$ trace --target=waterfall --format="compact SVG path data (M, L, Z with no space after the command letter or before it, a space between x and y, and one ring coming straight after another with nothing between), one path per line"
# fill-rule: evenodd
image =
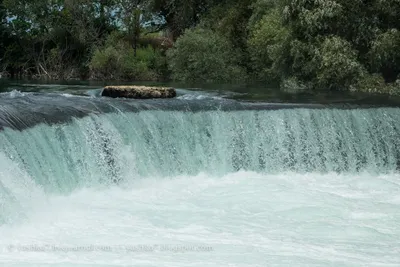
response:
M202 173L221 175L241 170L272 174L285 172L352 173L364 172L383 173L396 171L398 167L400 139L400 123L396 118L400 116L400 110L391 108L342 110L328 109L317 110L309 109L291 109L259 111L217 111L191 112L150 110L140 112L112 113L88 116L83 118L74 119L69 123L49 125L43 124L21 131L6 129L0 133L0 150L3 155L18 166L38 183L48 190L70 190L83 185L87 186L96 183L117 182L146 177L171 177L179 175L195 175Z
M270 105L206 100L138 101L108 100L55 96L16 95L13 99L0 100L0 262L12 262L19 266L44 265L62 261L63 266L106 264L152 266L225 266L228 262L238 266L274 265L309 266L395 266L399 261L399 223L400 109L391 107L352 108L297 105Z

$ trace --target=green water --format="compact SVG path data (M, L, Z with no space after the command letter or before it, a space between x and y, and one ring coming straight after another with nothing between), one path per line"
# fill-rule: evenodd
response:
M324 104L341 103L364 104L395 106L400 106L400 97L393 96L377 95L358 93L327 91L304 91L295 93L282 91L276 85L260 84L190 84L170 82L114 82L84 81L73 80L75 81L56 81L24 80L12 80L0 79L0 92L8 92L13 90L17 90L23 92L61 92L79 95L88 95L87 90L99 90L107 85L113 85L132 84L154 86L170 86L179 89L188 90L192 92L203 92L232 99L247 101L254 101L256 102L263 101L275 103L320 103Z

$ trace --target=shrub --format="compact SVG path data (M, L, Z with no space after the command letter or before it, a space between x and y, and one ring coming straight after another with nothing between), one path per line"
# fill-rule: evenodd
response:
M112 47L107 47L103 49L97 49L94 53L91 60L90 66L94 77L99 78L105 78L114 79L119 73L119 63L121 55L116 48Z
M351 86L350 89L351 91L358 92L372 93L381 94L399 95L400 93L400 86L397 82L393 83L385 83L385 79L379 74L364 74L355 85Z
M307 85L295 77L290 77L288 78L283 80L280 85L280 89L285 92L290 93L296 93L308 90L309 88Z
M251 31L250 37L248 41L248 48L252 64L253 71L257 74L257 78L263 80L276 80L280 78L285 67L286 54L288 49L290 35L288 29L282 25L278 11L275 10L265 15L255 26Z
M177 80L188 81L204 81L208 82L240 80L245 78L245 72L238 64L238 56L227 39L210 30L198 28L192 30L187 30L176 42L173 48L168 51L167 55L173 78Z
M385 89L385 83L384 79L381 75L377 74L364 74L358 81L358 82L350 87L350 90L353 91L364 92L371 93L375 93L381 91L384 87Z
M369 55L370 62L369 63L373 71L380 71L383 75L386 81L391 82L395 81L397 77L400 73L400 31L396 29L390 29L388 31L378 35L376 39L372 42L372 46Z
M342 90L347 89L358 81L364 72L363 66L357 61L357 54L355 50L353 50L350 43L336 36L331 36L324 39L319 50L319 57L320 61L319 68L317 75L316 85L321 88L326 89L335 89Z
M128 42L124 41L120 35L116 34L111 34L105 43L105 46L96 50L93 54L90 64L90 68L92 73L92 78L99 79L140 80L157 80L162 74L162 67L166 68L165 57L162 56L160 52L149 47L142 48L138 48L135 57L135 52Z

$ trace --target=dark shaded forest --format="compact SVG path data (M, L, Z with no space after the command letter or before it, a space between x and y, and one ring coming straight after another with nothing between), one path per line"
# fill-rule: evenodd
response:
M132 81L178 80L189 82L275 82L283 87L298 90L306 89L323 90L348 90L397 94L400 90L400 0L170 0L0 0L0 72L2 76L47 79L63 79L127 80Z

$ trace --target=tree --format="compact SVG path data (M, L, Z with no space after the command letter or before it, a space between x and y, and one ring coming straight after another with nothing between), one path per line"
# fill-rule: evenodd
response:
M286 73L305 82L311 82L315 88L338 89L348 89L351 85L356 84L360 77L366 77L366 71L371 73L380 72L388 83L395 80L399 73L399 59L397 55L399 39L397 29L400 25L398 14L400 7L399 1L395 0L354 1L338 0L321 1L317 0L283 0L278 7L284 20L284 24L289 30L292 39L289 51L285 56L290 66Z
M321 45L319 53L319 60L320 64L318 64L317 79L316 83L319 88L329 89L346 90L360 79L365 71L362 65L357 61L357 53L351 46L349 42L336 36L330 36L325 38Z
M3 4L3 0L0 0L0 71L1 73L4 69L4 58L6 51L6 45L7 47L10 36L9 38L9 33L7 25L7 17L6 10Z
M371 49L369 53L369 59L370 57L369 66L373 72L381 72L384 78L388 82L393 82L397 79L400 72L400 31L397 29L390 29L378 35L372 43Z
M115 0L99 0L95 1L83 0L40 0L36 1L22 0L18 1L4 0L5 5L12 19L9 22L12 35L16 37L15 43L9 51L13 53L22 52L22 57L16 55L12 57L18 59L18 66L9 66L13 69L17 67L22 72L26 74L32 73L49 78L66 78L87 72L87 67L91 54L95 48L103 42L105 38L114 28L112 11ZM15 65L15 61L10 60L10 64Z
M134 55L137 56L137 51L138 41L140 37L141 31L141 24L143 16L145 11L143 5L145 1L139 0L118 0L118 16L124 27L127 33L131 46L134 50Z
M147 5L148 10L160 16L160 18L164 23L160 24L162 28L166 28L169 32L173 40L176 40L185 30L185 29L193 27L199 23L202 17L202 15L206 13L216 0L148 0Z
M286 58L287 51L290 50L290 42L291 38L289 30L282 24L281 17L278 10L276 8L264 15L253 27L252 25L250 36L248 40L248 48L250 55L252 69L258 79L271 81L280 79L282 75L286 71L287 65Z
M189 81L203 81L207 82L230 81L244 79L246 75L244 70L238 64L238 58L236 53L227 39L210 30L197 28L192 30L187 30L176 42L174 48L169 51L168 56L170 66L174 78L178 80Z

